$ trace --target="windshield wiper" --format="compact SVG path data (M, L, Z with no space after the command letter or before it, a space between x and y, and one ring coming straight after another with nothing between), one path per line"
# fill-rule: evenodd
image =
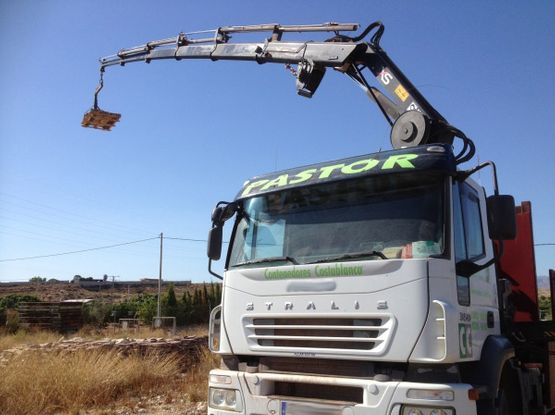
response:
M348 259L353 259L368 256L376 256L384 260L388 259L382 252L373 250L374 251L369 251L353 253L345 254L337 256L333 256L324 258L311 262L309 262L310 264L317 263L337 261Z
M289 262L295 265L298 265L299 263L295 258L288 256L277 256L275 257L270 257L250 260L234 264L234 265L231 266L234 267L245 265L257 264L271 262L275 262L284 261Z

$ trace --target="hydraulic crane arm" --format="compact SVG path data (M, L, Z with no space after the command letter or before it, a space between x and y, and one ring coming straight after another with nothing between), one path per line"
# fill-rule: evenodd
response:
M319 85L328 67L344 73L357 83L378 106L392 127L391 141L394 148L432 143L453 143L454 136L462 138L465 145L457 157L461 162L471 158L474 151L473 143L459 130L451 126L428 102L381 48L379 43L385 28L381 22L373 22L358 37L350 37L340 32L359 30L359 25L352 23L329 23L318 25L285 26L273 24L221 27L214 30L179 34L175 37L150 42L140 46L122 50L116 54L100 59L101 81L96 91L93 109L86 114L82 122L83 126L110 130L121 115L102 111L98 106L97 97L103 85L102 76L106 67L134 62L150 62L154 60L167 59L181 60L192 59L251 61L259 63L283 63L295 74L297 93L305 97L312 97ZM324 41L282 41L283 34L289 32L333 32L335 36ZM271 36L263 42L236 43L231 41L233 35L255 32L271 32ZM369 70L377 80L379 85L386 90L391 99L379 89L369 84L363 75L365 69ZM373 31L370 42L361 41ZM296 70L290 65L297 65Z

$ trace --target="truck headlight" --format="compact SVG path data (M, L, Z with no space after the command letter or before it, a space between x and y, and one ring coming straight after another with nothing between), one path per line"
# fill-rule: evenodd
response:
M454 410L449 408L440 408L417 406L412 406L404 405L401 410L401 415L455 415Z
M209 388L209 406L216 409L230 410L231 411L239 412L243 410L242 404L241 393L237 390L231 389Z
M210 383L221 384L231 384L232 380L231 376L216 374L210 374L209 379Z
M415 389L409 389L407 392L407 397L412 399L435 400L454 401L454 392L450 390L437 390Z

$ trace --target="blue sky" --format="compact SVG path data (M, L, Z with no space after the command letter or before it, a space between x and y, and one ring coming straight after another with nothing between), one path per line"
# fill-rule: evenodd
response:
M206 239L211 211L216 201L232 199L244 180L256 174L389 148L389 129L376 107L343 75L329 71L313 99L308 100L295 95L294 79L281 65L200 61L143 63L107 69L100 107L123 114L120 124L110 133L80 128L81 115L90 107L98 78L97 59L124 48L185 32L227 25L278 22L284 24L320 23L329 21L369 23L379 19L387 26L381 45L428 99L452 123L476 141L479 161L496 160L502 192L533 202L535 242L555 242L554 208L555 136L551 123L555 106L555 2L477 1L454 2L438 1L284 1L276 2L234 1L189 2L177 1L0 1L0 37L3 41L0 87L0 260L78 250L154 237L161 232L170 237ZM158 240L154 240L118 248L33 260L0 262L0 280L26 280L35 275L50 278L70 279L76 274L87 276L117 275L121 280L158 276ZM164 278L207 281L205 243L165 240ZM538 247L536 254L538 273L544 275L555 266L555 247ZM481 173L483 184L490 188L489 174Z

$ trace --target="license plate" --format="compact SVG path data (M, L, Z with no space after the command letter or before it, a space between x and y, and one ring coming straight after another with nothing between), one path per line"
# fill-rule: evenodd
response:
M342 415L344 410L348 406L343 406L323 404L303 402L287 401L281 401L281 406L280 415Z

